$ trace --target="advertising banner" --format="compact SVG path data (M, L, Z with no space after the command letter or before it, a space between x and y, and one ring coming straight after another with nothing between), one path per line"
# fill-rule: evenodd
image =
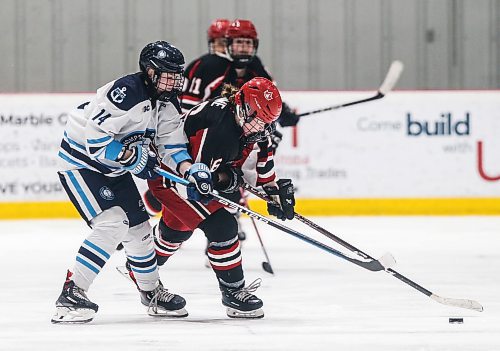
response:
M500 198L500 91L404 91L389 93L385 98L371 102L303 117L297 127L277 128L284 136L275 156L276 170L280 178L292 178L297 189L296 198L305 200L364 199L467 199ZM68 111L91 98L92 94L0 94L0 204L68 201L56 175L60 161L57 155ZM283 100L299 113L369 97L372 92L283 92Z

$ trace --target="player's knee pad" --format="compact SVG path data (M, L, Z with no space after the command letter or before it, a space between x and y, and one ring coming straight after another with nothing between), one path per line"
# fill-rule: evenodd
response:
M180 247L182 243L190 238L193 232L191 231L181 231L175 230L169 227L161 219L159 223L153 230L154 244L156 252L157 264L161 266L167 261L169 257L173 255Z
M222 208L212 214L200 223L199 227L205 234L207 238L210 242L222 242L230 240L237 236L238 226L235 217L226 210Z
M127 234L129 229L129 222L126 213L122 208L115 206L102 212L91 220L91 226L93 230L93 236L100 237L109 241L109 244L115 248L123 239Z
M159 224L158 225L158 230L159 234L162 239L163 240L174 243L181 243L188 240L191 236L193 232L194 231L181 231L175 230L169 227L165 224L163 220L160 220Z

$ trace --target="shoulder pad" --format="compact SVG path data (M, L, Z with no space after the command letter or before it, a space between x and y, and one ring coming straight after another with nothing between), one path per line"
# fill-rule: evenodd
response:
M257 75L268 79L272 81L273 79L263 65L262 62L258 56L255 56L251 63L247 66L248 69L255 72Z
M231 63L230 61L219 56L214 54L208 54L200 57L200 63L198 66L198 70L203 71L209 72L216 76L222 75L230 65Z
M121 110L128 111L141 102L149 99L146 86L143 81L140 73L136 73L117 79L107 93L108 100Z

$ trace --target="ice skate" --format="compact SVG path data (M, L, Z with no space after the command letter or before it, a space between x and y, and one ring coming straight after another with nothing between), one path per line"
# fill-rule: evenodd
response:
M185 308L186 302L184 298L178 295L170 293L163 286L160 281L160 285L152 291L140 291L141 299L142 304L147 307L147 312L150 316L163 317L185 317L189 315Z
M259 298L252 294L261 284L261 279L259 278L253 282L248 286L237 289L233 289L222 286L220 286L222 297L222 304L227 307L226 311L229 318L264 318L264 313L262 309L263 303Z
M91 321L98 310L98 305L90 301L87 297L84 290L75 285L73 281L69 280L70 272L68 272L68 277L64 285L62 292L56 302L56 312L50 321L53 323L86 323Z

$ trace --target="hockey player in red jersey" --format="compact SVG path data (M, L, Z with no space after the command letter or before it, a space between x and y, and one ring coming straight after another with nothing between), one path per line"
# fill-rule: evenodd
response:
M226 85L221 97L208 100L191 109L185 116L184 131L189 140L188 151L194 162L207 164L211 171L214 189L224 193L230 193L238 190L243 178L248 182L261 187L281 205L268 207L269 213L281 219L293 219L294 209L293 184L287 179L275 180L274 167L272 153L261 155L254 179L244 166L256 143L267 143L275 122L281 113L282 105L280 94L272 82L264 78L253 78L239 89ZM264 303L252 293L260 284L259 279L246 287L241 262L240 245L237 234L237 221L221 204L201 195L195 198L199 201L189 201L184 194L185 188L175 185L165 179L156 179L148 182L153 195L163 203L162 218L154 231L157 265L163 265L191 235L196 228L202 229L209 242L208 257L217 278L222 295L222 304L227 307L227 316L235 318L261 318L264 314L262 307ZM187 191L189 196L190 190L188 186ZM170 171L176 171L163 166Z

